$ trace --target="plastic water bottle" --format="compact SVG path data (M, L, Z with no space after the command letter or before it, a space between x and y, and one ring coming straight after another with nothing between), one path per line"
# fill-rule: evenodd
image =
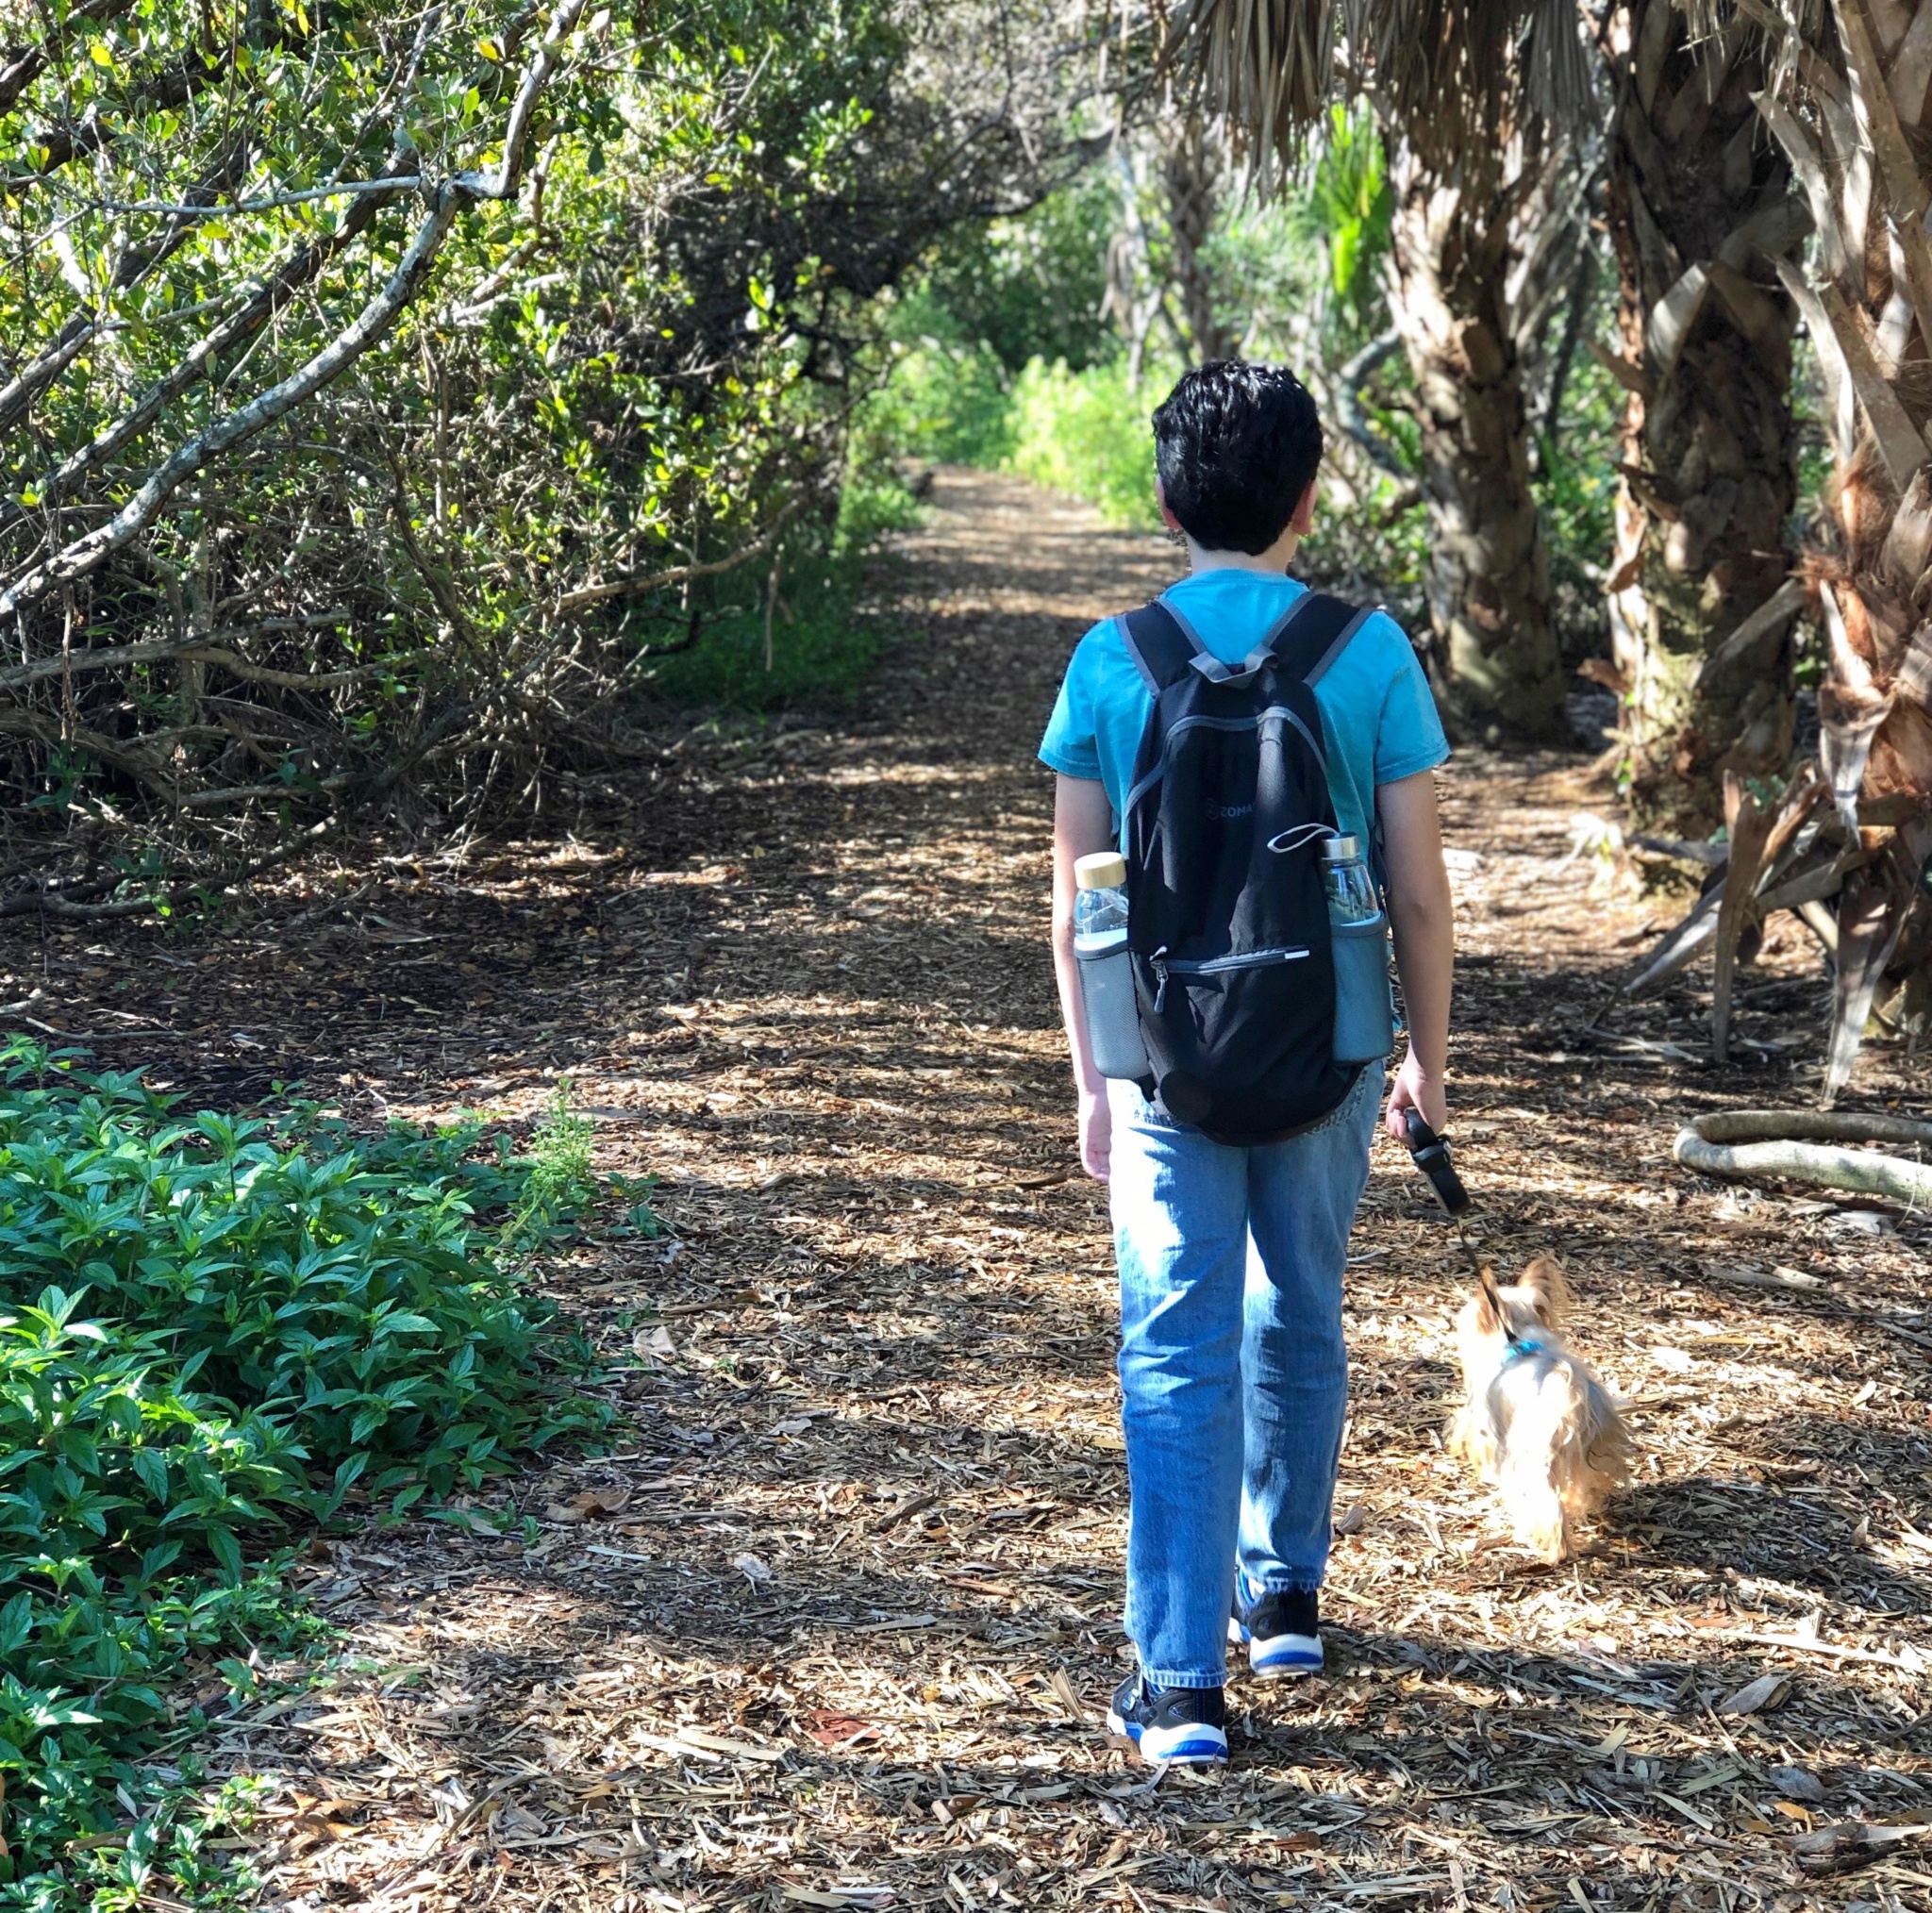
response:
M1074 909L1074 940L1091 1053L1096 1069L1105 1077L1139 1080L1148 1073L1129 952L1125 859L1119 853L1106 852L1078 857L1074 868L1077 888Z
M1333 1055L1338 1061L1359 1063L1386 1057L1394 1039L1387 957L1387 923L1357 838L1343 834L1328 840L1323 846L1323 876L1329 912L1335 972L1336 1004Z

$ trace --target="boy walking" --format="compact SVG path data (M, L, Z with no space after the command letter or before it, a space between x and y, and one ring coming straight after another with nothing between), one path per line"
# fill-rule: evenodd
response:
M1318 1593L1324 1573L1347 1386L1341 1302L1347 1239L1366 1174L1385 1070L1363 1064L1336 1106L1291 1134L1260 1140L1219 1141L1131 1082L1102 1079L1087 1043L1072 927L1075 860L1119 847L1151 780L1134 772L1157 690L1119 619L1094 625L1074 652L1039 754L1057 774L1053 950L1076 1079L1082 1165L1108 1184L1122 1296L1121 1375L1131 1502L1125 1624L1140 1665L1115 1694L1109 1722L1153 1760L1212 1761L1227 1757L1223 1688L1228 1639L1247 1643L1251 1671L1273 1677L1319 1670ZM1221 361L1189 372L1154 416L1159 502L1169 528L1185 536L1191 572L1159 599L1210 680L1255 667L1257 648L1307 592L1286 568L1312 523L1323 437L1312 398L1286 369ZM1433 702L1407 639L1385 614L1357 620L1310 673L1335 831L1379 846L1388 913L1409 1023L1409 1046L1389 1100L1387 1126L1400 1139L1405 1107L1442 1127L1454 928L1431 773L1449 754Z

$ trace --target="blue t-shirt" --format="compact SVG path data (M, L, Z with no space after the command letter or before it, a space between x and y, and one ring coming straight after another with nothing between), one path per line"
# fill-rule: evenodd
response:
M1443 763L1450 751L1433 699L1409 640L1391 617L1379 612L1364 624L1315 686L1338 827L1369 842L1374 818L1374 790ZM1038 756L1062 775L1103 782L1118 826L1152 699L1114 619L1091 627L1073 655ZM1171 587L1161 596L1218 658L1238 664L1307 586L1282 574L1220 567L1191 574Z

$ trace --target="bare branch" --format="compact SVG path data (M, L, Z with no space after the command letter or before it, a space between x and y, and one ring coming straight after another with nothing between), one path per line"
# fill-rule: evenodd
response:
M347 607L336 607L301 617L275 619L174 639L144 640L131 644L67 652L0 671L0 690L15 690L51 678L192 656L201 651L218 658L227 655L208 650L222 641L282 632L328 627L344 623L350 615ZM287 674L275 674L273 682L306 683L318 681Z
M759 538L728 557L720 559L669 569L650 574L613 578L563 594L547 608L549 616L559 616L623 596L635 595L704 577L722 574L771 551L782 529L798 504L790 500Z
M466 195L501 201L514 193L521 179L531 124L541 93L561 62L561 49L581 15L585 0L563 0L540 43L537 54L523 76L505 134L502 159L494 176L475 171L458 175L456 184Z
M416 187L420 178L412 174L358 181L345 181L330 185L231 203L184 204L148 201L127 202L83 199L79 202L92 209L119 215L146 214L204 218L255 213L341 197L373 193L391 194Z

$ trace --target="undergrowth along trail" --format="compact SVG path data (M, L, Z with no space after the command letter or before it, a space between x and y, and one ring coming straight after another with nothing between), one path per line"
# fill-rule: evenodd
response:
M1123 1472L1103 1192L1072 1173L1071 1105L1044 944L1049 779L1030 756L1064 657L1084 624L1170 577L1173 552L1009 479L946 472L896 585L912 629L851 716L685 743L631 781L576 786L554 838L300 878L209 946L14 933L0 951L36 1015L198 1093L243 1101L282 1077L332 1087L356 1116L537 1115L567 1074L604 1174L655 1175L672 1238L610 1237L551 1260L545 1287L593 1325L625 1418L610 1456L519 1476L471 1526L427 1523L330 1544L302 1576L349 1642L326 1692L235 1718L210 1745L210 1773L275 1775L243 1845L276 1904L674 1909L819 1906L1685 1906L1925 1904L1932 1865L1909 1831L1871 1855L1830 1829L1932 1816L1932 1743L1920 1721L1932 1640L1932 1453L1925 1226L1699 1183L1668 1161L1675 1123L1706 1108L1807 1100L1820 985L1809 951L1775 933L1740 1013L1748 1063L1705 1069L1698 979L1635 1007L1614 989L1652 906L1571 851L1573 812L1606 805L1581 757L1456 760L1444 780L1463 951L1452 1111L1483 1255L1512 1270L1534 1252L1562 1255L1579 1292L1581 1344L1632 1395L1643 1470L1596 1554L1559 1572L1530 1563L1441 1451L1458 1252L1404 1156L1380 1141L1350 1271L1354 1394L1331 1589L1332 1672L1304 1687L1234 1688L1239 1760L1225 1777L1153 1782L1099 1727L1118 1658ZM1861 1099L1905 1096L1908 1063L1874 1046L1856 1085ZM1790 1265L1828 1284L1807 1293L1761 1286ZM1757 1712L1724 1704L1769 1676Z

